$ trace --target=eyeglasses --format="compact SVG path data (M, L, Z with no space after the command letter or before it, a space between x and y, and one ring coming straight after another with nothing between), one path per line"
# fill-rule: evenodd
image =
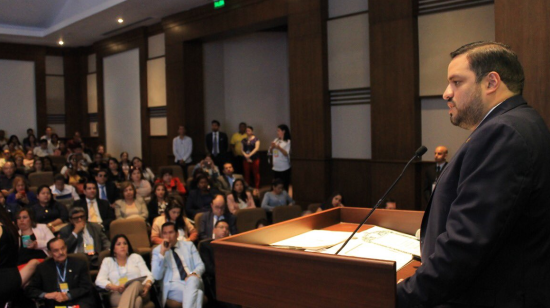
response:
M72 220L82 220L86 218L84 217L86 216L83 215L79 216L71 217Z

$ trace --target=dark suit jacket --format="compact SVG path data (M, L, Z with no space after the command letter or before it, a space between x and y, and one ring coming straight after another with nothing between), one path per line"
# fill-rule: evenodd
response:
M216 178L216 183L214 184L217 188L221 192L226 195L230 193L231 193L232 189L231 184L230 186L229 182L224 174L222 174ZM244 180L243 176L239 174L233 174L233 178L236 179L242 179Z
M228 150L229 142L228 138L226 134L222 132L219 132L218 136L219 138L218 142L219 146L219 155L221 155L225 156ZM212 133L213 132L211 132L206 135L205 141L208 152L208 153L212 153L213 146Z
M437 164L433 166L431 166L427 171L426 169L425 177L424 196L426 201L429 201L430 197L432 193L432 186L436 179L438 179L440 175L446 167L448 164L448 162L445 162L439 174L436 170Z
M92 222L86 222L86 228L90 234L93 239L94 245L94 249L97 256L101 251L110 249L110 241L104 233L100 225ZM79 233L77 239L72 233L75 227L71 224L69 224L62 228L59 233L61 238L65 241L67 247L68 253L73 253L77 246L78 245L82 244L83 238L83 231Z
M44 299L46 308L54 308L56 304L60 306L73 305L81 305L81 307L91 308L95 307L95 301L91 291L93 287L87 267L86 263L79 259L72 257L68 257L66 276L66 281L69 287L69 293L72 299L66 302L58 303L53 300ZM36 270L29 284L25 290L27 296L35 299L39 298L40 294L44 292L47 293L60 291L57 279L58 276L54 259L50 258L37 266Z
M105 184L106 188L107 198L110 204L112 204L117 200L121 198L120 196L119 189L117 188L115 183L111 181L107 181ZM98 186L98 199L100 195L99 183Z
M211 210L208 212L204 213L200 222L199 229L198 227L199 235L199 240L210 239L212 238L213 231L214 227L213 220L214 216ZM224 214L224 219L228 222L230 229L230 234L236 234L237 232L234 221L234 217L229 212Z
M110 225L112 221L116 219L114 211L110 206L109 201L103 200L96 198L97 203L100 215L102 220L102 224L105 230L109 230ZM82 198L73 203L73 207L80 207L84 208L87 218L88 216L88 209L87 202L86 198Z
M550 260L550 158L550 133L545 123L535 110L528 106L520 95L505 101L491 112L470 136L449 163L440 177L422 221L421 236L422 264L413 276L397 285L397 307L431 307L442 303L470 307L546 307L550 302Z

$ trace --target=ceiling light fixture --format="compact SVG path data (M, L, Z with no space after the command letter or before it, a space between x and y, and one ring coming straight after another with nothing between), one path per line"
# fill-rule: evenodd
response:
M64 45L64 42L61 38L58 42L59 45Z
M121 18L118 18L117 20L119 24L121 24L125 21Z

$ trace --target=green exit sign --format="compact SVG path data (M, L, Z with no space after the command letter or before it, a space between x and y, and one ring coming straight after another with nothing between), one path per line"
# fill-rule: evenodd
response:
M214 8L220 8L225 6L225 0L214 0Z

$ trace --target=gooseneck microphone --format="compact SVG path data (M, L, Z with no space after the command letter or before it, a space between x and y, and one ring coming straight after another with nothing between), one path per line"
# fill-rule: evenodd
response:
M378 201L376 205L372 209L361 223L344 243L340 248L334 255L338 255L339 253L348 243L358 231L362 227L377 208L381 205L383 201L389 193L394 187L402 177L405 171L409 165L415 158L419 158L427 152L427 148L424 146L420 146L416 151L414 155L408 162L403 169L401 173L398 177L384 194Z

